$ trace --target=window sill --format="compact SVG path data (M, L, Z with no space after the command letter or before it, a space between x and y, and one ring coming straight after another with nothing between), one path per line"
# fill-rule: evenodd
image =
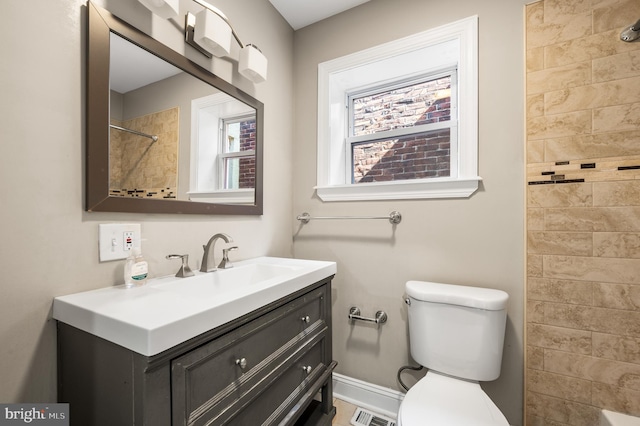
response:
M454 179L448 178L439 178L416 180L371 183L325 186L316 186L315 190L320 199L325 202L338 201L394 200L405 199L469 198L478 188L478 182L483 179L477 175L476 177Z
M188 192L189 200L197 202L221 203L226 204L255 204L255 193L254 189L241 189L239 190L224 190L214 191L192 192Z

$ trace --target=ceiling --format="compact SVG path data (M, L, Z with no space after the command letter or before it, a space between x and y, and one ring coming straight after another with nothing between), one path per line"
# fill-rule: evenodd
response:
M269 0L271 3L295 30L297 30L311 24L342 12L369 1L370 0Z
M110 35L110 88L115 91L122 94L157 81L166 79L183 71L147 51L111 32Z

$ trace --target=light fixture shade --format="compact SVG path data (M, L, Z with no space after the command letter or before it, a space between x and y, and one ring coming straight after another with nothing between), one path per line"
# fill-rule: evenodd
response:
M258 48L250 44L241 49L239 60L239 73L255 83L260 83L266 81L267 77L267 71L268 63L267 59Z
M140 3L150 10L155 14L164 19L174 18L178 18L179 8L179 0L138 0Z
M232 32L231 28L225 20L213 12L207 9L203 9L202 11L196 14L196 22L194 30L194 41L206 50L217 57L228 56L231 50Z

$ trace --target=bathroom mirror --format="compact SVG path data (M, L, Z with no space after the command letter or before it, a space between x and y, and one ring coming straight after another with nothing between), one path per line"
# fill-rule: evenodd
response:
M249 215L262 215L262 152L263 104L245 93L103 9L88 2L87 121L86 205L88 211Z

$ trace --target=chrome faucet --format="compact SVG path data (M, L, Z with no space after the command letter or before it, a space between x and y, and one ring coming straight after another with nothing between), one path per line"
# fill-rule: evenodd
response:
M233 239L228 235L223 233L219 233L212 236L206 245L203 245L204 252L200 270L202 272L212 272L217 270L215 260L214 261L215 244L218 239L222 239L227 243L233 242Z

